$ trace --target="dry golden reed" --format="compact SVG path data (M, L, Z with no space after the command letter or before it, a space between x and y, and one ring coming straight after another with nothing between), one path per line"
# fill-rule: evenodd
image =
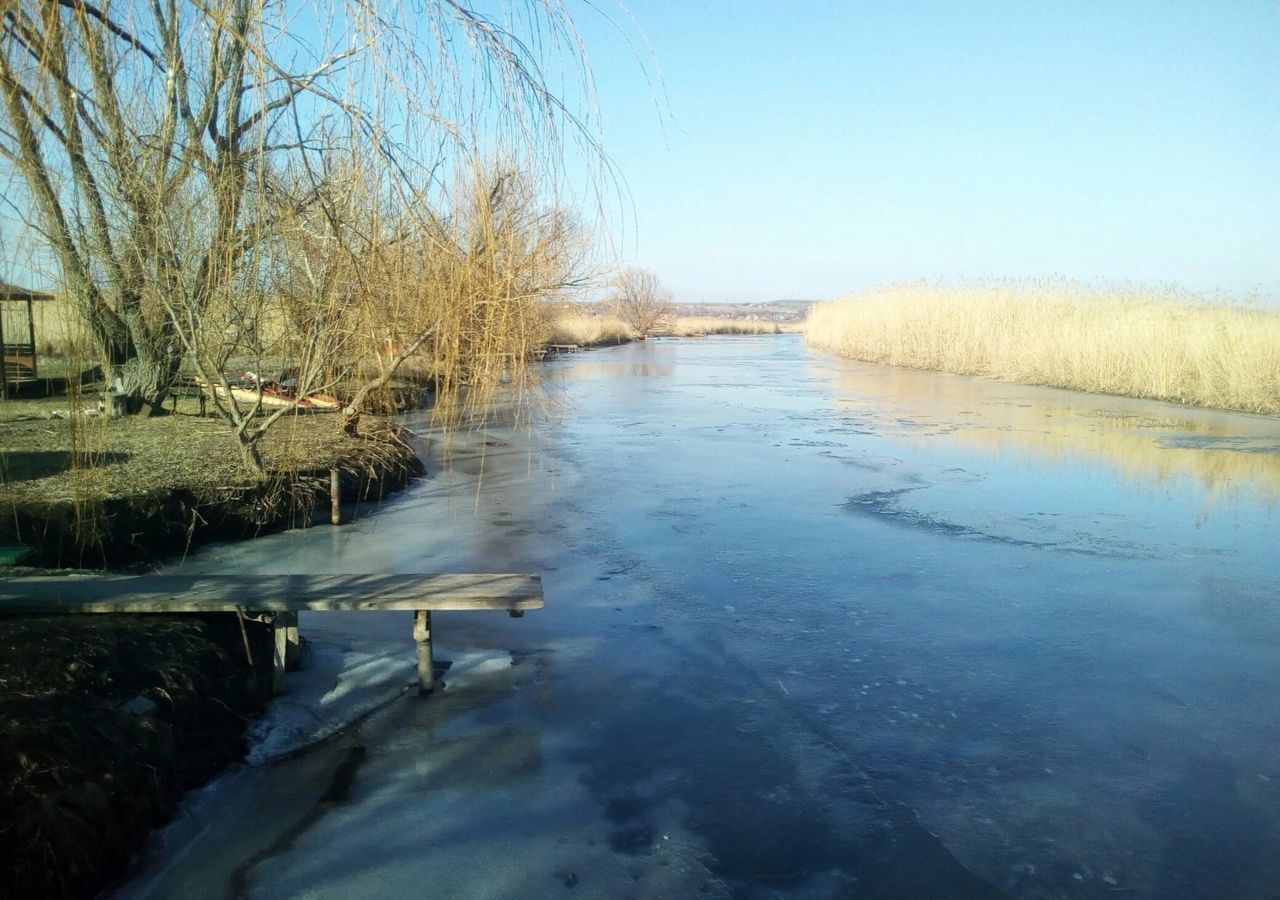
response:
M552 316L546 344L574 344L584 347L616 344L637 339L636 331L616 316L606 315L595 316L570 312ZM662 322L653 334L660 336L689 337L694 336L776 334L803 330L797 322L780 323L771 321L703 316L681 316Z
M620 319L613 316L595 316L583 314L566 313L554 317L550 323L545 343L551 345L576 345L583 347L618 344L633 340L635 336L633 330Z
M708 316L681 316L674 319L667 333L676 336L691 336L732 334L739 335L776 334L801 330L798 323L781 323L772 321L742 318L727 318Z
M992 377L1003 380L1267 414L1280 414L1280 311L1212 302L1172 289L1131 288L1093 289L1057 281L1000 283L957 287L926 283L892 286L850 298L814 305L806 325L807 344L848 358L896 366Z

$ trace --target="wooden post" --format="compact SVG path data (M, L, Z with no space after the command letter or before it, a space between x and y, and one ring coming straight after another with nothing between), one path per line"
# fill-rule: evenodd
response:
M416 610L415 615L413 633L417 648L417 668L419 683L419 691L424 694L433 692L435 688L433 666L433 658L431 642L431 614L429 610Z
M277 613L275 628L279 631L283 631L284 637L285 667L287 671L297 671L301 666L301 651L300 636L298 624L298 614L295 610Z
M32 297L28 295L27 302L27 310L28 326L31 350L32 376L33 379L38 379L38 356L36 346L36 340L34 324L34 303Z
M340 476L338 468L332 468L330 472L331 525L340 525L341 518L340 497Z
M273 637L273 669L272 688L274 694L281 694L284 690L284 682L288 656L288 637L284 619L285 614L278 613L271 616L271 621Z
M7 399L8 395L7 368L4 350L3 309L4 311L3 302L0 300L0 400Z
M271 616L273 639L273 693L278 694L283 693L285 672L297 670L300 666L301 651L298 624L298 613L294 611L281 611Z

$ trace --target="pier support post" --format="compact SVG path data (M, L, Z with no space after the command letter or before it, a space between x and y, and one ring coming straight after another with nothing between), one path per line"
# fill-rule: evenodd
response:
M273 636L273 693L278 694L283 693L285 672L296 670L300 667L301 648L297 612L292 611L276 612L271 620Z
M417 610L415 614L413 634L417 649L417 668L420 693L426 694L434 691L433 655L431 641L431 613L427 610Z
M280 620L280 615L276 614L270 618L273 638L273 654L272 687L273 694L277 695L283 693L286 668L287 650L287 637Z
M340 524L341 519L340 492L340 474L338 468L331 468L330 473L331 524L336 526Z
M299 614L295 611L280 613L277 627L283 629L285 637L285 665L287 671L298 671L301 667L301 647L298 620Z

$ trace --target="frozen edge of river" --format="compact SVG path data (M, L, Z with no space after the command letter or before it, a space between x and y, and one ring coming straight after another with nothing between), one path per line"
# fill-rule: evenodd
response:
M327 641L311 642L302 671L289 677L287 692L273 701L264 714L249 728L249 746L244 762L256 767L295 755L344 731L355 723L418 688L414 645L398 648L387 642L383 649L342 647ZM461 687L480 674L511 665L510 653L455 652L440 644L437 652L450 661L447 680L437 691Z
M246 755L205 785L185 795L171 822L154 832L133 867L133 877L105 893L106 900L150 897L173 869L182 864L217 820L213 812L219 799L239 781L278 762L321 751L360 722L417 691L416 654L411 642L362 642L361 646L342 645L329 640L309 641L301 670L288 675L285 693L275 698L248 730ZM509 652L459 651L437 643L438 656L450 661L446 683L437 687L437 693L464 687L487 674L512 665Z

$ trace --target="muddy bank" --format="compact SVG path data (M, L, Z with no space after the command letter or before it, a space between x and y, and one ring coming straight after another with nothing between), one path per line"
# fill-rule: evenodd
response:
M184 791L205 781L243 753L246 724L263 708L269 683L270 637L264 627L249 622L243 635L235 615L211 616L72 616L0 619L0 858L0 895L17 898L70 898L90 896L122 876L150 830L170 819ZM246 662L246 640L256 665Z

